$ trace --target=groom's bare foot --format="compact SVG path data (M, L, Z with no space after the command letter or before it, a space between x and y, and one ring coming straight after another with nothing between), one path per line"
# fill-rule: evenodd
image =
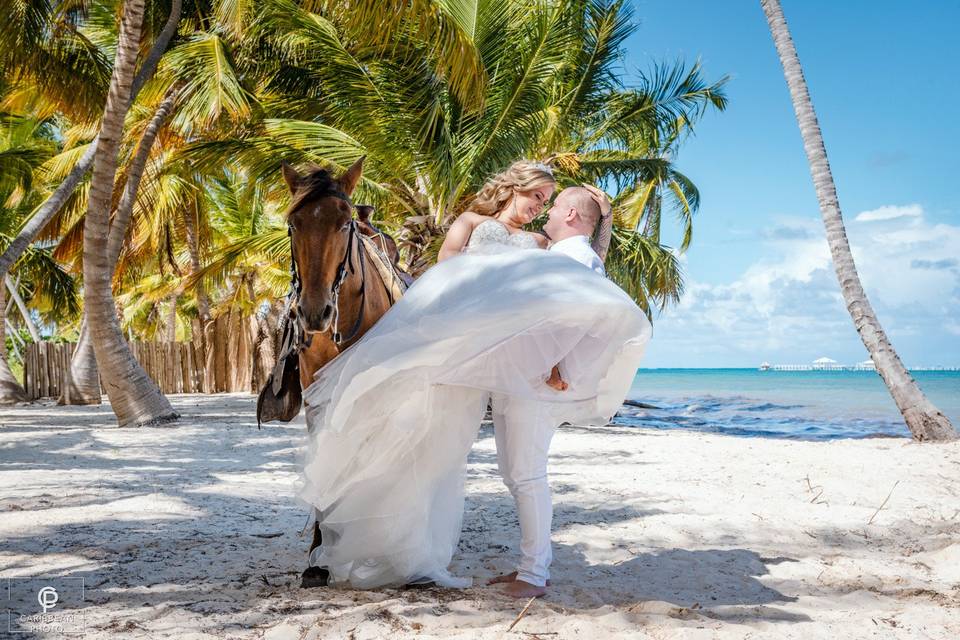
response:
M506 583L513 582L517 581L518 572L514 571L513 573L498 576L488 580L487 584L491 585L499 583ZM546 582L546 586L550 586L552 582L548 579Z
M516 580L518 574L515 570L514 572L508 574L497 576L488 580L487 585L491 585L495 584L500 583L512 582Z
M504 593L515 598L526 598L541 597L546 595L547 591L545 587L537 586L521 580L516 580L507 583L503 590Z

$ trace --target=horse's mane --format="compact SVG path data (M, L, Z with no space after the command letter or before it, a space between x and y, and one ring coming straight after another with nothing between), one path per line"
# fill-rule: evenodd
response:
M291 206L290 212L298 209L306 203L315 200L328 196L340 190L340 184L333 177L329 171L318 166L314 165L307 168L308 172L299 179L298 187Z

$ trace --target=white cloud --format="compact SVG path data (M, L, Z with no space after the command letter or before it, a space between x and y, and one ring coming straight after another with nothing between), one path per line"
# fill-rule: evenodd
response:
M861 222L890 220L903 217L908 217L917 218L923 216L923 208L918 204L903 205L905 206L890 205L882 206L876 209L860 212L855 218L856 221Z
M867 357L843 302L819 217L779 219L772 228L759 233L765 257L753 263L731 282L715 284L698 281L695 267L688 268L687 289L679 304L656 321L649 366L750 366L765 360L773 362L807 362L823 354L851 364ZM960 226L928 223L922 215L912 218L909 229L891 230L888 225L849 225L848 235L860 277L876 313L903 356L916 364L956 364L960 359L960 346L954 336L960 334L960 268L955 267L960 251Z

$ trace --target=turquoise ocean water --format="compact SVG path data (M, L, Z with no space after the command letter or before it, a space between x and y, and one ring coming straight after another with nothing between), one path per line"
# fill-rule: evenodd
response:
M628 399L654 405L656 410L625 406L613 421L620 424L662 429L684 429L747 436L820 440L842 438L860 438L880 435L910 437L896 406L876 372L837 371L781 372L750 369L642 369L636 374ZM960 427L960 372L918 371L912 374L929 398L945 413L956 426Z

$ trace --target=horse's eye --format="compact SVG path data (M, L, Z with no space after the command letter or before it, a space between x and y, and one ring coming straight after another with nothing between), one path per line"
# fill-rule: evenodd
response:
M351 224L351 221L348 221L342 225L341 230L342 231L347 231L349 228Z

